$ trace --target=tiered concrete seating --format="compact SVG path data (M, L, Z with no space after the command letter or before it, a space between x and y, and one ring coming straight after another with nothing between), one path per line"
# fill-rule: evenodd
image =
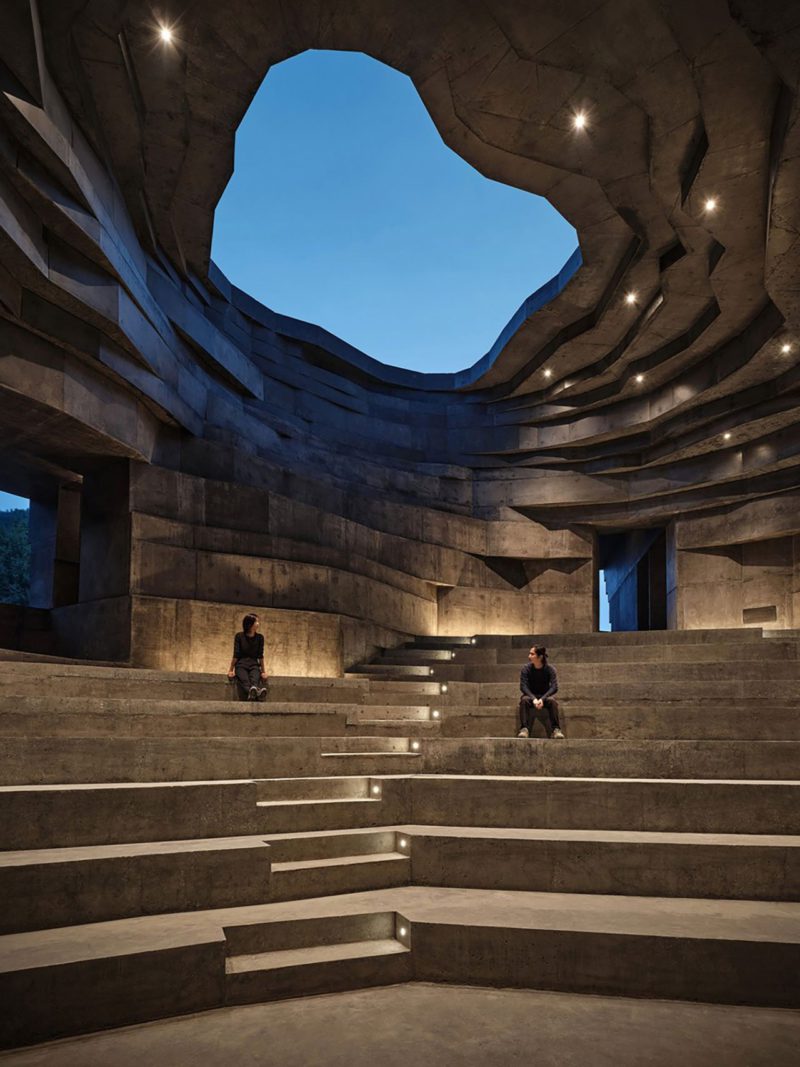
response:
M545 637L559 671L567 741L515 738L516 675L532 639L503 637L417 642L341 679L274 679L265 705L233 701L222 678L36 660L5 660L0 675L0 886L5 905L0 942L0 994L7 1005L2 1044L11 1045L215 1006L416 979L800 1007L800 696L796 634L770 637L748 630Z

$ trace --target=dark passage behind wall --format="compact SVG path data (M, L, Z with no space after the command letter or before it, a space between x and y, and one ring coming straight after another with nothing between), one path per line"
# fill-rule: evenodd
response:
M663 528L619 532L599 537L599 568L604 571L609 603L610 626L613 631L654 630L667 628L666 593L666 534Z

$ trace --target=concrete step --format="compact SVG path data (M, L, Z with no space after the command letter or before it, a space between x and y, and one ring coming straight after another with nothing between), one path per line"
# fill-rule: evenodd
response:
M427 706L379 705L291 702L248 703L190 700L177 701L120 699L99 697L64 697L55 705L52 696L0 696L0 736L19 737L115 737L240 736L255 737L278 736L333 736L344 733L362 721L431 722L431 709Z
M270 846L270 852L273 863L290 863L364 855L393 854L407 855L409 841L407 832L397 830L393 827L381 827L373 829L304 832L297 834L271 834L263 838Z
M750 704L727 704L722 706L686 704L592 705L560 699L560 721L568 739L629 740L775 740L800 740L800 708L772 705L764 712ZM425 737L431 733L428 727L438 723L434 736L482 738L516 735L519 727L517 706L448 705L438 710L437 718L428 724L409 724L405 730L410 736ZM378 730L379 724L359 719L359 731ZM535 727L537 737L546 737L543 714Z
M65 699L55 709L39 698L0 699L0 738L108 738L246 737L421 736L425 735L488 737L517 732L517 704L447 704L441 707L289 704L255 706L258 710L238 710L249 706L214 702L140 702L134 711L129 700L108 708L109 700L88 698ZM561 700L562 724L571 738L603 738L800 740L800 707L786 707L772 703L767 710L743 700L718 706L687 701L682 703L594 705L568 698Z
M612 632L601 632L513 635L483 634L455 637L418 637L401 646L408 649L429 649L458 650L467 647L519 648L527 650L535 643L547 646L594 646L687 645L706 643L724 643L759 642L769 636L780 639L787 635L794 635L795 631L770 631L757 627L740 627L742 628L667 630Z
M337 776L333 777L309 777L264 779L255 782L257 801L276 801L287 802L295 800L363 799L369 797L370 781L369 776Z
M680 663L739 662L743 659L740 643L718 642L658 644L563 644L561 639L556 639L548 649L550 657L557 665L579 663ZM519 669L527 663L527 648L478 646L464 646L453 650L426 648L402 648L387 650L372 661L371 665L433 667L437 672L451 664L471 666L515 665ZM760 661L797 660L800 641L796 638L777 637L771 641L764 640L751 650L750 656ZM365 665L358 665L353 671L361 671Z
M346 774L379 775L413 774L418 769L413 765L420 762L420 751L389 752L381 751L360 751L341 751L323 752L321 756L326 774L342 773ZM410 743L410 747L420 746L421 742L415 740Z
M262 924L253 928L226 929L228 947L237 946L237 952L228 956L225 969L225 1000L227 1004L239 1004L406 981L412 977L411 957L404 920L392 913L328 917L324 922L311 920ZM241 952L242 946L258 946L260 950ZM398 936L401 927L405 932L402 939Z
M325 792L334 792L327 784L322 787L323 796L316 796L312 786L308 800L299 796L291 782L287 784L286 797L277 792L269 794L270 798L258 802L256 808L260 828L268 835L321 831L346 830L363 827L379 827L407 821L410 814L410 778L366 779L366 791L360 795L324 796Z
M639 684L646 682L667 685L685 690L697 679L706 683L718 680L726 682L733 676L736 680L759 684L766 676L770 682L800 679L800 660L784 658L769 660L768 672L762 662L736 663L715 660L711 662L628 662L624 663L598 662L568 662L552 660L558 668L559 685L566 690L577 684L583 684L588 680L600 684L622 681ZM397 682L411 676L410 671L425 671L431 679L449 682L455 681L480 684L504 682L518 686L521 664L513 663L494 665L473 665L452 662L430 667L399 667L395 665L371 664L369 670L357 676ZM352 673L347 677L357 677Z
M291 900L378 889L410 884L411 878L410 860L406 854L393 850L380 853L360 854L273 863L272 873L271 900Z
M657 702L666 705L673 704L685 706L691 704L698 706L708 703L718 705L729 702L752 704L756 698L760 705L768 708L773 703L788 706L800 707L800 685L796 679L773 679L768 676L756 686L754 680L742 680L735 678L711 680L692 680L685 689L657 681L605 681L600 685L587 681L572 680L568 686L560 681L559 698L581 703L624 704ZM491 706L501 704L512 706L519 702L519 682L477 683L451 681L438 683L440 692L439 703L445 707L447 703L466 704L473 702ZM371 683L373 695L377 695L378 682Z
M407 825L356 831L332 831L268 836L275 875L277 862L309 863L383 853L410 857L411 868L405 879L415 885L531 891L795 901L800 900L800 836L673 833L601 830L525 829ZM312 892L302 891L295 896L312 896Z
M0 937L0 996L6 1008L0 1019L0 1043L3 1047L221 1006L228 999L226 971L247 974L262 968L232 965L235 957L368 941L399 940L410 952L402 953L417 980L792 1008L800 1007L800 905L794 903L504 891L409 886L356 894L196 913L155 916ZM358 953L345 968L318 975L272 967L273 976L252 980L251 997L333 991L340 980L367 981L374 970L361 971ZM349 924L364 915L390 916L364 934ZM86 998L87 982L103 996Z
M256 805L256 785L251 781L197 781L124 784L51 785L0 787L0 849L11 850L60 848L77 846L230 837L257 833L260 829Z
M571 739L561 740L504 738L491 739L461 738L428 738L410 742L419 745L420 771L425 773L569 776L588 777L751 779L800 781L800 741L739 741L589 740Z
M118 706L106 698L66 698L54 707L52 698L7 698L0 698L0 737L165 737L206 736L210 737L331 736L345 733L357 709L354 705L254 704L209 701L120 701Z
M412 825L400 828L399 838L411 858L411 883L419 885L522 891L614 894L641 896L789 901L800 901L800 836L676 833L602 830L494 829L475 827L429 827Z
M42 850L0 852L0 896L5 904L0 911L0 930L2 934L168 912L176 912L259 903L270 899L270 851L263 837L226 838L57 848Z
M800 831L800 782L770 782L766 781L635 779L622 778L494 777L485 774L478 776L419 775L411 779L413 822L427 824L483 827L588 830L623 830L669 832L799 835Z
M360 753L373 755L377 754L406 755L410 752L410 742L408 737L389 737L383 738L350 736L352 737L327 737L322 739L322 755L339 754L353 754Z
M420 664L398 663L388 663L379 661L357 665L345 673L344 677L348 679L375 676L381 677L386 676L393 677L399 680L420 680L434 675L439 667L438 663L436 667ZM441 664L445 666L450 664Z
M767 709L752 705L707 706L686 708L643 706L622 707L614 705L589 707L565 701L560 705L570 738L622 739L635 738L690 740L800 740L800 708L770 705Z
M9 786L28 784L77 784L97 782L151 782L265 779L270 777L359 776L426 773L638 777L768 779L800 779L800 741L617 740L573 739L554 741L534 738L523 741L513 737L410 737L406 736L371 736L344 738L281 737L256 739L227 737L113 738L6 738L0 749L0 780Z

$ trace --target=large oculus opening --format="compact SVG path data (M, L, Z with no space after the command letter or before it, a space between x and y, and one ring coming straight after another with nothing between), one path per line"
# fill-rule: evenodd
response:
M521 302L557 273L577 247L576 232L545 199L485 178L444 144L409 78L361 53L310 51L272 67L236 133L236 170L216 210L212 257L232 283L278 313L318 324L370 356L388 364L426 372L454 372L472 365L489 350Z

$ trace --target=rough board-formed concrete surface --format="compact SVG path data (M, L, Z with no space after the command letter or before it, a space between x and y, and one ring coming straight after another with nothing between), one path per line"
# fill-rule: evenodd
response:
M290 4L197 0L174 18L174 41L160 42L151 4L100 0L12 0L3 8L0 195L0 451L3 487L33 498L34 608L52 609L49 651L170 670L214 671L243 610L260 610L275 674L333 675L412 634L582 632L594 626L597 564L604 566L619 628L800 627L800 478L798 474L798 103L800 36L796 6L781 2L489 3L378 1L365 6L305 0ZM315 326L291 320L232 287L208 258L214 208L232 168L235 129L270 65L307 48L363 50L410 75L445 142L486 175L548 197L577 229L581 249L558 276L517 311L487 357L457 375L421 374L386 367ZM29 613L2 621L10 644L46 652L42 618Z
M325 1026L326 1006L384 1004L381 992L343 1001L305 997L390 985L411 1015L455 1014L464 1028L495 1006L510 1059L535 1032L558 1045L557 1063L606 1054L597 1033L615 1029L614 1062L783 1063L800 1002L800 481L799 10L783 1L511 2L197 0L180 11L167 44L144 0L6 0L0 8L0 488L31 498L32 604L0 611L0 997L4 1048L190 1014L163 1030L193 1061L209 1020L225 1046L294 1020L322 1062L351 1062L353 1035ZM457 375L425 375L386 367L315 325L293 321L235 289L208 258L215 206L232 168L235 130L269 66L307 48L363 50L410 76L445 142L485 175L545 196L576 226L581 246L559 275L520 307L485 358ZM518 670L533 640L547 644L559 669L566 740L515 737ZM265 704L240 703L224 678L233 633L249 610L260 612L271 680ZM410 1054L406 1016L381 1010L370 1032ZM605 570L615 631L596 634L598 570ZM193 1013L273 1000L288 1004L198 1017ZM58 1056L114 1036L28 1055ZM486 987L457 992L410 981Z

